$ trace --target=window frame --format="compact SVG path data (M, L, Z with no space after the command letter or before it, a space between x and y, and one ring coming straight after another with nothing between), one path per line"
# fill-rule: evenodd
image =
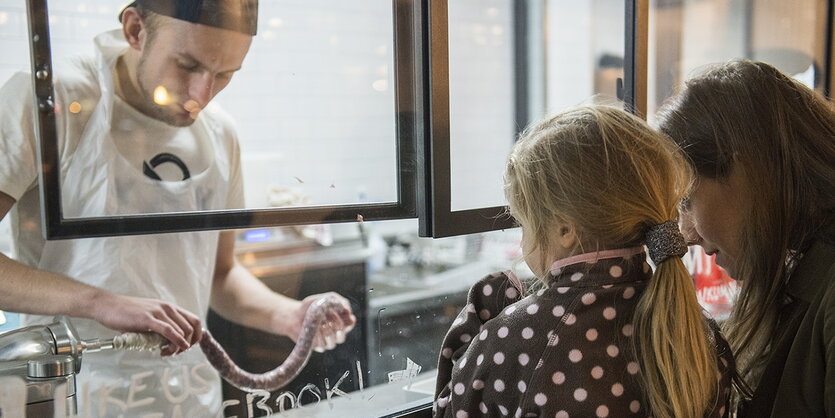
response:
M429 6L427 23L429 66L429 100L430 118L426 123L430 138L427 146L420 150L429 173L426 177L429 192L419 206L419 236L437 238L511 228L516 225L505 206L486 207L455 211L451 210L451 171L449 101L449 71L448 0L428 0ZM624 79L618 90L618 96L622 98L627 109L645 118L646 106L646 85L648 0L625 0L625 10ZM514 1L514 36L516 67L522 76L516 78L516 126L522 129L528 122L528 70L527 66L528 48L527 37L524 29L528 11L526 5L527 1Z
M420 10L411 1L393 0L394 73L396 118L397 201L380 203L335 205L321 205L298 208L267 208L122 215L68 219L63 216L60 182L60 163L56 125L49 20L47 0L26 0L31 64L36 120L36 152L38 157L39 187L43 233L46 239L63 239L228 229L311 224L416 218L417 172L415 152L421 129L418 122L423 120L421 99L422 91L410 80L417 79L422 66L420 52L416 47L419 27L413 24L413 14Z

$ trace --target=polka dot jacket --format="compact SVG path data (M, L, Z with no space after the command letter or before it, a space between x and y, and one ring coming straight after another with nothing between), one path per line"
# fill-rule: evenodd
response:
M631 257L600 260L592 264L584 262L565 266L548 277L548 286L522 299L523 286L508 273L497 273L481 279L470 290L467 305L454 321L444 340L439 361L437 386L433 410L436 417L512 416L517 417L619 417L652 415L638 383L640 369L631 347L633 332L632 318L637 304L652 274L643 253ZM715 323L709 319L713 333L710 337L716 348L719 371L719 396L715 406L705 417L728 417L728 396L734 365L727 342L722 338Z

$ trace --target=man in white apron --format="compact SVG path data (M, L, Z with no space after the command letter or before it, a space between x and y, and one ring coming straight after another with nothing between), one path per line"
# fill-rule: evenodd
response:
M185 352L171 357L145 352L104 352L85 356L79 378L79 414L93 416L209 416L218 414L222 400L218 376L198 349L186 350L199 339L209 306L230 321L297 339L306 308L322 294L297 301L273 292L234 260L234 231L214 231L54 241L45 241L41 234L30 76L18 73L0 89L0 219L10 212L19 263L0 254L0 308L23 313L22 325L49 322L54 315L68 314L83 338L109 337L120 331L154 331L172 341L162 355ZM55 75L56 106L70 111L56 112L64 213L67 218L237 208L244 207L238 143L230 118L210 102L241 66L257 28L257 0L140 0L126 7L120 15L123 28L96 37L96 59L80 59L60 67L69 71ZM319 349L329 349L342 342L356 321L352 314L341 318L334 314L316 338Z

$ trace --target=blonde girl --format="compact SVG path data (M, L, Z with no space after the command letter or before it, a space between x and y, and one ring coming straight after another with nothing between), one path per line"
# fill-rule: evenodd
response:
M677 224L679 200L687 193L691 179L688 166L675 145L634 116L612 106L579 107L541 121L524 132L512 151L505 172L505 190L511 211L523 230L522 246L525 261L545 286L525 297L525 287L509 273L494 274L477 282L470 291L468 304L454 322L442 346L434 415L451 417L476 416L622 417L627 416L684 417L725 416L728 412L727 399L734 364L726 344L698 305L692 281L680 258L687 250ZM653 273L646 259L644 244L657 267Z

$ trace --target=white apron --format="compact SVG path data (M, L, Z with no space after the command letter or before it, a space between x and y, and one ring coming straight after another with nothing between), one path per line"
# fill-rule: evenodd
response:
M114 95L112 73L116 59L126 46L120 35L109 33L97 38L101 98L89 120L62 183L62 192L65 218L218 209L226 208L230 161L220 140L219 128L204 116L199 117L190 128L195 135L202 135L214 148L214 160L205 171L193 173L190 179L176 182L152 180L144 175L139 167L130 166L113 143L110 131ZM86 283L125 295L155 298L172 302L197 315L205 323L208 308L219 232L215 231L46 241L38 268L60 273ZM78 381L79 416L140 416L160 412L164 417L176 416L190 417L217 415L221 404L220 380L197 346L185 353L162 359L157 352L101 352L84 355ZM89 320L71 318L82 339L111 337L117 333ZM51 318L26 315L20 317L23 325L50 322Z

